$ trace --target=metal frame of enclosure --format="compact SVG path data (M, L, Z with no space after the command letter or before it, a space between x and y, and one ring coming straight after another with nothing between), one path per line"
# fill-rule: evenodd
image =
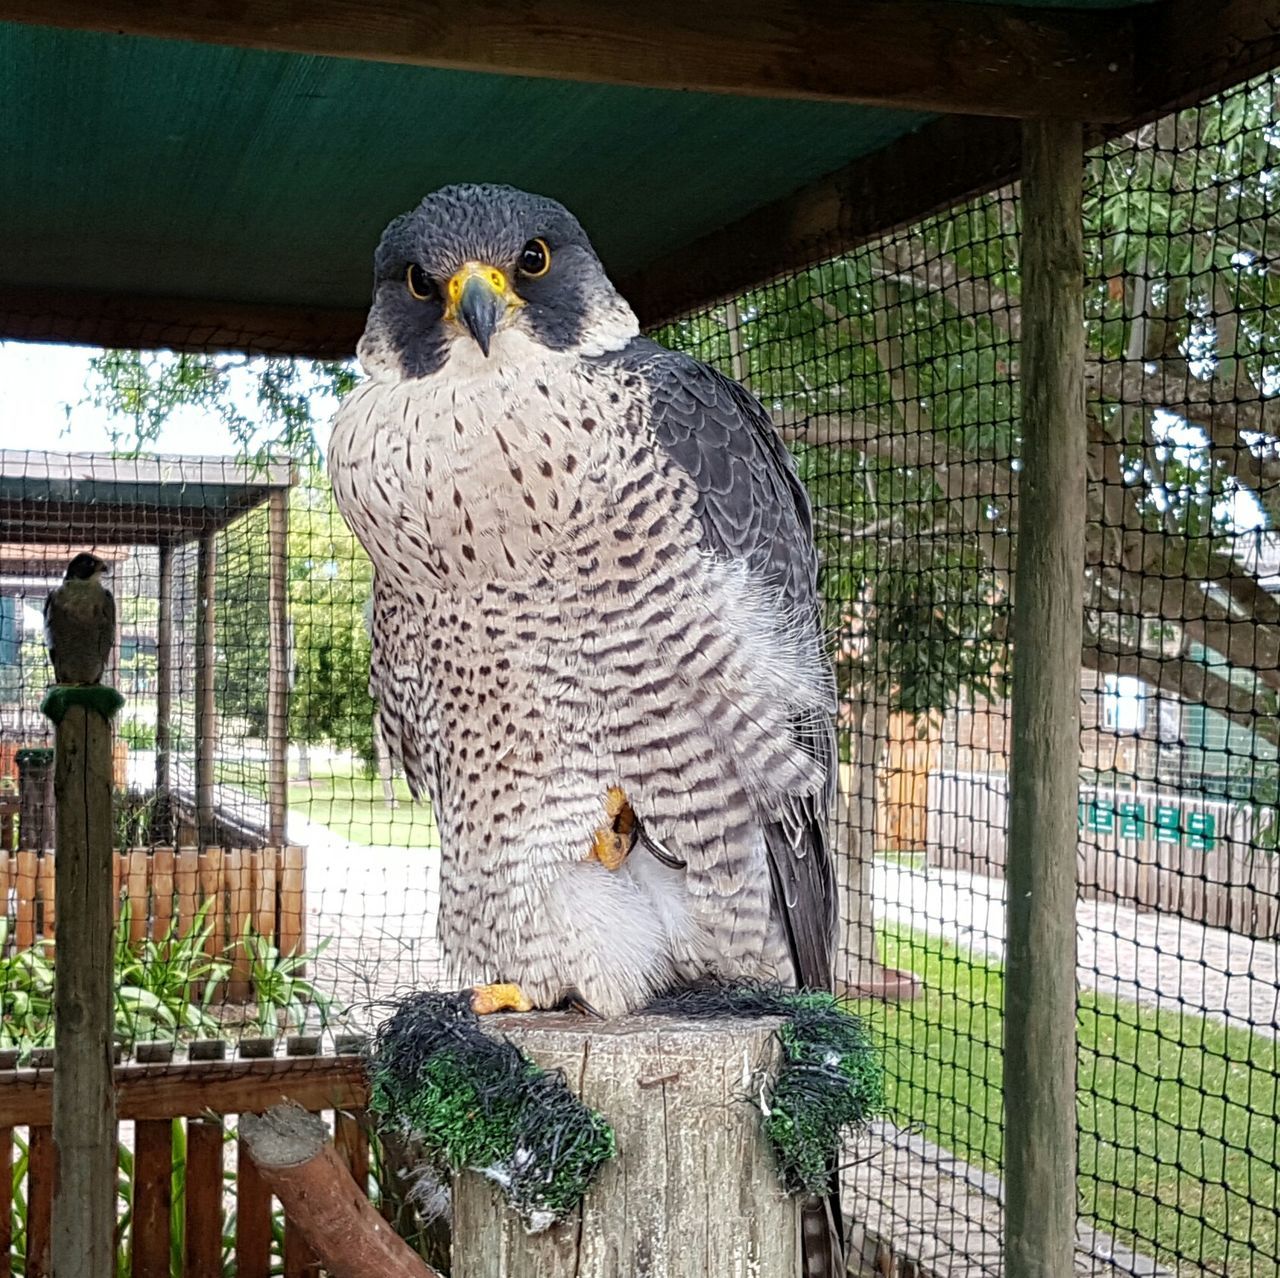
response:
M0 542L23 550L22 575L49 577L51 548L62 548L64 566L69 548L156 546L159 554L155 792L167 809L179 797L172 766L174 663L174 550L197 543L194 717L194 786L189 801L199 846L221 843L216 802L214 749L218 731L215 697L217 603L214 571L218 532L255 508L266 504L269 514L268 592L270 641L267 655L268 748L266 825L256 833L275 846L285 840L286 804L287 697L285 583L288 492L295 480L290 465L269 462L259 467L203 458L123 459L105 455L0 450Z

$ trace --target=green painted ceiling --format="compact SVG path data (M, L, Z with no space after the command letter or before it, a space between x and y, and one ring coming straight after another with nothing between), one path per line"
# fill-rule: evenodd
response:
M920 127L925 115L840 105L739 98L497 76L0 24L0 285L297 305L360 307L367 301L371 252L384 224L440 184L465 180L505 181L557 197L579 214L614 276L626 276L655 258ZM1106 0L1076 0L1076 7L1096 7Z
M0 24L0 246L0 283L295 304L361 306L367 301L372 251L383 225L439 184L469 180L511 182L564 200L584 222L612 272L619 275L914 128L925 116L850 107L676 93L476 74Z

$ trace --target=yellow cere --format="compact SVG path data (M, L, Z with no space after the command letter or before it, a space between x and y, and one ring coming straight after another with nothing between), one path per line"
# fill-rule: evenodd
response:
M476 262L467 262L448 282L447 291L450 302L457 303L466 284L473 278L481 278L496 294L503 295L507 292L508 284L505 274L499 269L493 266Z

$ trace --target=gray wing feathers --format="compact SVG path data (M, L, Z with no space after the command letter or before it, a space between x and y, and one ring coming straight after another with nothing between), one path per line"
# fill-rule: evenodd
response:
M822 632L817 593L817 561L809 500L789 454L765 410L744 388L707 366L641 339L623 354L647 383L658 442L697 485L697 509L707 550L744 562L776 590L795 615L812 618L815 643ZM817 988L830 987L837 909L827 827L835 780L836 754L832 715L813 713L792 721L792 732L828 778L820 793L788 796L779 815L766 826L766 840L776 908L785 928L799 984ZM834 681L829 701L834 710Z
M103 604L98 626L98 651L104 670L108 666L116 635L116 606L111 591L103 589Z

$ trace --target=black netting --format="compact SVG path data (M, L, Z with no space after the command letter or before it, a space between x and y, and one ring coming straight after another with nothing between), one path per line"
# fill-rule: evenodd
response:
M1089 479L1079 798L1079 1261L1081 1272L1273 1273L1277 1243L1276 1045L1280 866L1276 851L1280 564L1277 512L1275 213L1275 80L1269 78L1121 137L1089 156L1086 178ZM771 409L809 486L823 560L822 586L841 692L839 802L833 828L843 886L840 976L879 1028L890 1076L891 1109L878 1135L885 1147L847 1173L846 1198L869 1237L867 1257L938 1258L942 1272L1000 1272L1001 1068L1005 842L1011 743L1009 630L1019 483L1019 197L1011 187L667 326L660 335L746 383Z

